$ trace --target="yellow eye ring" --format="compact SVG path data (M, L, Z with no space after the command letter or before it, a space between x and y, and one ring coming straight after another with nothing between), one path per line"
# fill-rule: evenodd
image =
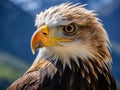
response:
M64 34L68 35L72 35L76 33L77 30L75 25L73 24L69 24L71 25L64 26L63 30Z

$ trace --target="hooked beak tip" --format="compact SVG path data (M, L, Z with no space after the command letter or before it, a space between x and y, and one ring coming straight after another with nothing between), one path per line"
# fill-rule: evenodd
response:
M32 54L34 55L35 53L35 49L31 47Z

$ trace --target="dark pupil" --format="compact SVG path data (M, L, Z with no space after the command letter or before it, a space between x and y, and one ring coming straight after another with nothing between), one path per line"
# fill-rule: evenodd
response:
M67 28L68 31L71 31L72 29L71 25L70 27L69 25Z

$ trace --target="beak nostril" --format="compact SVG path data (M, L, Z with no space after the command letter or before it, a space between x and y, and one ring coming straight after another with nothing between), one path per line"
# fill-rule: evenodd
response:
M42 33L46 36L48 34L44 32Z

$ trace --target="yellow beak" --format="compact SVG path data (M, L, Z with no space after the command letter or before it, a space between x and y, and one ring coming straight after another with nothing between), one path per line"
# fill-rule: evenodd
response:
M61 38L51 38L49 32L48 27L45 25L44 25L39 28L39 29L35 31L31 39L31 49L33 54L35 54L35 48L39 48L47 46L56 46L60 44L56 43L61 41L64 42L68 42L73 41L71 39Z

